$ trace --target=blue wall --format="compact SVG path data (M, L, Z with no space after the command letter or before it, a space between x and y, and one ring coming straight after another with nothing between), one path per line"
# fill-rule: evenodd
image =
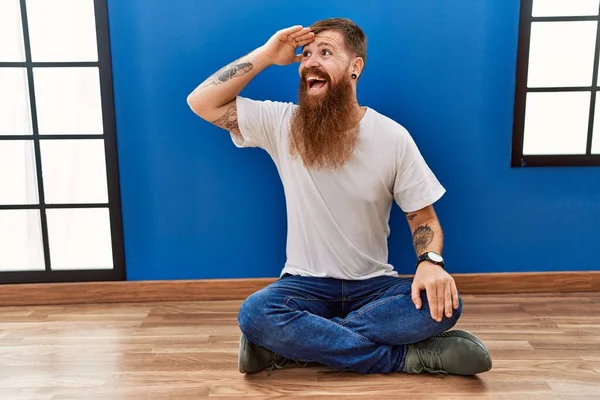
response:
M284 262L286 228L284 196L275 167L262 149L235 149L227 133L195 117L186 104L186 94L215 70L264 43L277 29L296 24L306 25L325 17L344 16L355 20L367 32L369 43L367 67L359 85L359 101L391 117L409 129L426 159L448 191L436 208L444 228L448 269L456 273L575 270L599 270L600 258L593 255L600 243L600 168L552 168L510 169L510 161L519 0L433 0L421 1L375 0L364 2L306 0L300 3L275 0L231 0L209 1L185 0L109 0L109 7L127 272L129 280L264 277L277 276ZM270 68L257 77L242 94L253 98L294 101L298 82L296 66ZM391 219L390 260L402 272L412 272L414 258L408 228L396 205Z

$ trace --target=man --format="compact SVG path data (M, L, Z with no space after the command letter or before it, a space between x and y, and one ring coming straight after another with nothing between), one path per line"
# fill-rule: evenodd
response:
M310 27L295 26L278 31L262 46L218 71L188 95L188 104L198 116L228 131L236 147L259 147L267 151L277 166L284 187L288 216L287 261L277 281L247 298L238 313L241 334L238 366L241 373L252 373L294 362L322 364L338 370L366 373L420 373L424 371L468 375L486 372L492 367L487 347L475 335L462 331L448 331L456 324L462 309L455 282L445 270L441 255L443 244L442 230L432 205L446 192L423 159L409 133L399 124L370 108L358 105L356 94L357 82L364 69L366 57L366 36L350 19L333 18L317 22ZM298 104L251 100L238 95L256 75L269 66L290 64L299 61L300 88ZM414 279L401 279L387 261L390 210L394 199L405 213L418 259Z

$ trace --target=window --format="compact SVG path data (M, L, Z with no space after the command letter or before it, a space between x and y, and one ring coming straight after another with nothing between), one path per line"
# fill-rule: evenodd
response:
M511 166L600 166L600 102L597 98L599 76L598 71L600 47L599 34L600 30L599 19L600 0L521 0L521 8L519 36L512 157Z
M106 0L1 0L0 5L0 226L0 283L124 280L124 261L111 71Z

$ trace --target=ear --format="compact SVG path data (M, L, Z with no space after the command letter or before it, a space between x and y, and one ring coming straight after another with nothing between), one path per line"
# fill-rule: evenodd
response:
M362 57L355 57L351 62L350 66L351 70L351 75L352 73L357 75L359 78L364 68L364 61Z

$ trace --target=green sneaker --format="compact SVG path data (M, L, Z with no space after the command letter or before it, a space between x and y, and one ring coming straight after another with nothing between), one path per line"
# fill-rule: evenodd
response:
M474 335L465 331L455 330L445 332L434 336L418 343L409 345L405 361L405 373L417 374L423 372L463 375L469 376L489 371L493 365L487 347Z
M270 373L274 368L281 369L291 363L295 363L300 366L304 367L308 365L308 363L301 363L286 359L283 357L261 346L254 344L247 340L246 335L241 334L239 345L238 360L238 369L240 373L255 373L270 367Z

